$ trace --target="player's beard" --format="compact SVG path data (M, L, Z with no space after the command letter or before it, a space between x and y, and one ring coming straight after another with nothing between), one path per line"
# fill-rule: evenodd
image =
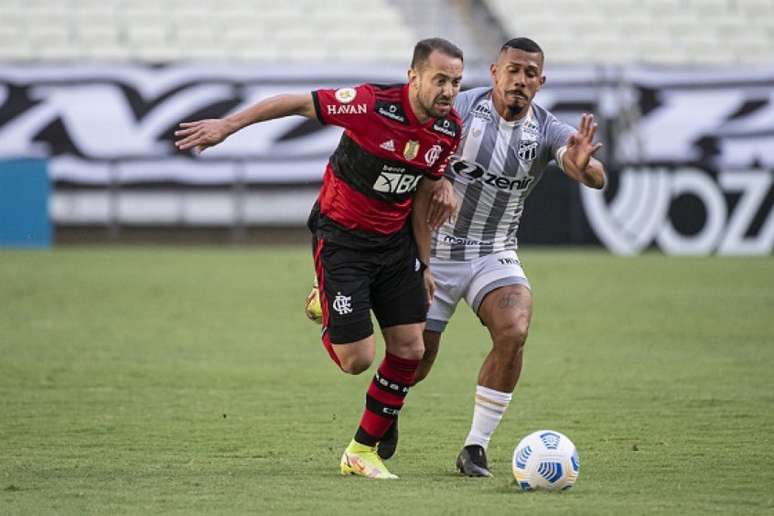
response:
M452 99L443 95L438 95L432 99L429 103L421 103L424 110L430 115L437 118L447 116L451 110L452 106ZM441 105L438 103L444 103Z
M517 92L524 96L516 96L511 92L514 90L508 90L503 96L503 102L506 108L509 112L511 116L516 116L526 111L530 104L531 99L527 93L521 91Z

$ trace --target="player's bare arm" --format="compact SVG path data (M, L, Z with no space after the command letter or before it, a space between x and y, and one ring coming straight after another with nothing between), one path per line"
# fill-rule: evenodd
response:
M593 143L597 127L592 114L583 114L577 132L571 136L561 157L563 169L568 176L592 188L600 189L604 187L606 179L604 168L601 162L593 158L593 154L602 147L601 143Z
M431 247L431 227L428 222L428 216L431 202L437 183L447 182L444 180L433 181L423 178L419 183L414 198L414 203L412 213L412 227L413 233L417 246L417 255L419 259L425 267L423 272L425 288L427 292L428 300L428 306L431 302L433 297L435 285L430 269L426 267L429 263Z
M317 118L311 93L306 94L283 94L265 99L239 112L220 119L208 119L190 122L184 122L179 125L180 129L175 132L176 140L175 144L178 150L185 151L193 148L197 153L220 143L232 134L243 128L252 124L292 115L300 115L309 118Z

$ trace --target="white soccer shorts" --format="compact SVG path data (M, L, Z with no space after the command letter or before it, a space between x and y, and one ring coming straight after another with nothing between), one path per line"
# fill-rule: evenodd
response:
M433 300L428 313L426 327L428 331L442 332L453 314L460 299L464 297L467 303L476 314L485 296L497 288L508 285L521 284L531 288L515 251L511 250L495 253L469 261L454 261L434 258L430 259L430 268L435 281L435 290Z

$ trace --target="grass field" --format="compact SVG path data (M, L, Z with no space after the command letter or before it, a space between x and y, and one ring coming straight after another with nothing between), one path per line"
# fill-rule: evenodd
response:
M370 373L351 378L338 372L319 344L317 327L305 320L300 309L312 277L307 249L66 248L48 252L0 252L0 514L302 513L307 514L774 514L774 259L677 259L652 255L627 259L589 251L525 251L521 255L535 290L535 312L522 379L510 409L489 450L495 479L466 479L454 474L453 462L468 429L477 370L489 344L483 329L464 305L450 325L434 373L411 393L401 419L401 446L390 467L402 480L384 483L338 476L338 459L356 427ZM566 432L578 445L582 466L577 488L567 493L519 493L509 472L512 449L521 436L544 427Z

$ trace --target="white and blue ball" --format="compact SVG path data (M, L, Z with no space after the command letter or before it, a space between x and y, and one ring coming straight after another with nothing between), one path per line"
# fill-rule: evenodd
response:
M576 448L572 441L562 433L550 430L542 430L530 434L521 440L515 449L512 462L512 468L513 474L519 486L524 490L544 489L549 490L568 490L576 483L580 468L580 463Z

